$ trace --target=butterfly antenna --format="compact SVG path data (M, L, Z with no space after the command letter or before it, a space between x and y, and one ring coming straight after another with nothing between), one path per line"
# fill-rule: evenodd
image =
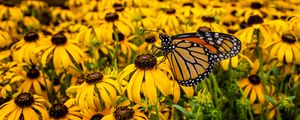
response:
M166 56L164 56L164 57L156 66L156 67L160 64L166 60Z

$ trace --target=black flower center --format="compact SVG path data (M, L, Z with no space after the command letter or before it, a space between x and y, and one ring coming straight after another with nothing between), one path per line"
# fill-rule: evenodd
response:
M249 20L247 21L249 26L256 24L260 24L264 22L263 18L257 15L253 15L255 16L251 16L247 19Z
M117 12L123 11L125 8L122 4L117 3L116 2L113 6Z
M134 109L129 108L122 106L124 107L119 107L114 111L113 116L114 116L116 120L128 120L132 118L133 118L134 111L132 110Z
M230 15L231 14L233 16L235 16L237 12L238 11L235 10L231 11Z
M289 43L287 44L292 44L296 42L296 39L294 35L290 34L283 34L281 38L283 41L284 42Z
M140 69L146 70L151 69L156 66L157 61L154 55L152 54L140 54L142 55L138 55L135 60L135 63L134 63L136 67L138 67Z
M191 2L187 2L182 5L183 6L187 6L194 7L194 4Z
M91 119L89 120L100 120L105 116L103 115L99 113L100 114L97 114L93 115Z
M53 44L58 45L64 45L67 41L67 39L65 35L61 32L58 33L52 36L51 41Z
M261 83L261 82L260 78L256 75L250 75L248 79L249 79L249 80L253 85L257 85L257 84Z
M17 104L19 107L23 107L22 108L31 106L34 102L34 97L29 93L22 93L20 94L16 97L14 101L16 105Z
M27 74L27 77L32 79L37 78L40 76L39 70L37 68L33 67L32 68L28 70L26 76Z
M243 29L247 27L247 23L244 21L242 21L239 25L240 28Z
M211 23L215 21L214 17L208 16L202 16L201 19L205 22L207 22Z
M118 33L118 39L119 41L123 41L125 38L124 34L123 34L119 32ZM115 34L114 33L112 34L113 40L117 40Z
M156 41L156 37L153 35L149 36L144 40L148 43L154 43Z
M105 20L108 22L112 22L118 20L119 17L117 13L107 13L105 16Z
M89 84L97 83L101 81L103 79L103 75L99 72L93 72L95 73L88 74L86 78L86 82Z
M261 3L257 2L253 2L252 4L251 2L251 8L256 9L258 9L262 7L263 5Z
M172 14L176 13L176 10L174 8L171 8L167 9L164 11L168 14Z
M39 39L39 35L35 32L29 32L25 34L24 39L26 42L34 42Z
M68 109L65 105L60 103L57 103L55 104L51 107L49 111L49 115L53 118L57 119L65 117L68 113Z

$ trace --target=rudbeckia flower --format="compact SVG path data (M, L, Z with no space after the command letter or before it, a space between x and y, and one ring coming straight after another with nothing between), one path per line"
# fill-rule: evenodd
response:
M37 12L37 11L42 10L48 8L48 4L44 1L34 0L25 0L26 1L22 1L20 4L20 6L21 10L25 13L32 12L32 11Z
M12 45L12 40L8 32L0 30L0 48L8 47L11 43Z
M18 37L17 31L16 27L17 29L17 23L13 21L9 20L4 20L6 21L1 21L0 24L0 29L5 30L3 31L9 32L11 37Z
M12 46L11 48L13 60L19 62L23 62L36 64L38 61L37 55L33 53L34 51L34 49L43 44L45 44L45 41L43 39L44 35L39 33L33 32L27 32L22 39L13 45Z
M159 95L158 97L157 91L161 91L159 92L164 96L166 96L171 93L170 88L171 88L169 80L169 77L165 74L166 72L171 73L171 71L167 65L163 63L157 64L157 61L153 54L142 54L138 56L137 56L135 60L135 63L129 65L125 68L123 70L120 74L120 80L124 79L132 73L134 74L130 77L129 82L126 87L127 95L128 99L137 103L142 103L142 97L141 95L145 96L146 100L152 105L156 105Z
M130 58L132 54L132 52L137 50L137 46L129 41L135 40L134 39L138 36L134 35L130 36L127 37L122 34L123 33L118 33L118 39L120 47L121 53L122 53L127 56L127 59L131 59ZM113 37L114 40L117 40L115 39L117 38Z
M185 18L190 19L196 18L198 17L202 14L201 11L203 11L203 8L198 4L188 1L185 2L181 4L178 5L183 5L179 7L182 9L178 9L178 13L182 14Z
M159 35L151 34L147 34L141 37L145 37L140 39L144 39L144 41L139 47L138 45L138 50L136 50L140 53L144 53L144 51L149 51L154 48L157 47L161 46L161 41L158 36Z
M77 42L72 39L68 39L68 35L67 37L64 33L61 32L54 35L51 36L53 37L48 37L44 40L47 40L47 44L43 45L40 46L35 49L34 52L38 52L44 50L42 55L41 58L41 62L44 68L45 67L46 67L49 62L49 60L53 61L54 68L58 70L62 69L63 68L65 69L69 67L73 67L76 68L74 64L74 62L78 64L82 62L82 60L84 57L85 56L83 50L77 46L78 44Z
M99 34L96 34L99 39L103 41L113 42L113 37L115 33L119 32L123 34L125 35L123 36L128 36L133 33L134 33L134 29L135 30L130 20L119 16L117 13L107 13L105 16L105 22L94 28L102 32L99 32Z
M238 13L238 16L244 16L245 21L246 20L250 18L248 17L255 15L259 16L263 18L266 18L268 15L268 13L272 13L273 11L275 12L277 11L273 8L269 6L268 5L268 1L251 0L247 0L247 1L243 3L242 2L238 2L240 3L239 6L240 10L239 8L237 15Z
M291 18L288 22L288 24L289 28L293 34L297 36L298 39L300 39L300 34L299 36L300 30L300 22L299 24L300 19L300 15L296 15L296 16Z
M13 86L15 86L17 81L19 81L24 78L22 76L18 74L20 71L23 64L19 64L16 62L9 62L7 63L1 63L0 66L0 97L5 98L6 98L13 92L15 92Z
M194 26L195 31L200 27L205 27L209 28L212 32L216 32L227 33L227 31L225 27L217 23L215 17L213 16L202 16L200 20L194 21L197 23Z
M51 81L49 79L46 75L43 76L42 72L36 67L38 66L32 65L31 66L28 71L22 71L22 75L23 77L22 81L21 81L18 89L22 92L30 92L34 94L41 95L39 96L45 96L45 94L43 95L43 89L41 88L48 88L49 91L50 89Z
M80 107L76 105L75 100L74 98L71 98L64 103L65 104L60 103L56 103L53 105L52 106L49 110L49 112L50 120L81 120L82 118L81 109Z
M138 110L139 106L140 105L136 105L132 107L129 107L125 106L117 107L112 114L107 115L102 118L102 120L148 120L148 119L144 113L139 109Z
M270 27L266 24L264 23L264 19L261 17L256 15L254 16L250 16L247 22L248 27L244 29L242 29L236 32L234 35L240 39L246 46L250 44L253 44L259 42L260 46L258 47L261 47L271 42L272 40L272 35L274 31L272 31ZM252 36L256 35L257 34L259 35L258 39L256 36L255 38Z
M93 72L95 73L88 74L86 78L85 77L85 82L78 86L72 86L67 89L67 93L71 94L75 92L76 94L76 102L79 106L79 107L87 109L97 109L96 105L101 106L100 109L105 109L110 108L115 106L117 98L117 93L121 92L120 91L120 87L118 82L112 79L108 76L103 76L101 73L97 72Z
M181 14L179 14L177 13L175 8L167 8L163 10L162 13L160 13L157 17L157 25L158 25L160 29L164 30L166 34L171 34L169 35L179 33L181 32L180 21L184 16Z
M42 119L44 120L49 119L49 115L47 111L47 107L48 109L51 105L50 103L41 97L37 95L33 95L29 93L19 93L16 98L9 101L0 106L0 119L5 120L3 119L13 120L17 119L32 120L38 120Z
M23 14L20 8L16 6L15 5L15 4L9 1L5 1L7 2L1 2L4 4L0 4L0 20L7 20L18 21L22 19L24 15Z
M178 103L179 100L182 96L182 92L185 93L186 97L191 99L194 95L194 87L190 87L182 86L175 80L171 80L170 82L171 88L170 87L171 91L171 94L169 95L173 95L173 101L174 103Z
M62 8L58 7L53 7L51 8L50 8L52 20L54 22L63 23L61 22L71 21L75 21L75 20L77 17L74 13L67 8L65 7Z
M243 97L246 98L250 97L250 103L253 104L256 100L257 98L260 103L264 103L265 102L265 98L264 96L265 92L264 87L262 80L257 74L258 69L259 67L259 63L257 59L255 63L254 62L254 67L253 67L249 76L244 78L241 79L243 80L238 81L238 86L243 89Z
M300 55L299 57L300 51L300 43L299 43L294 35L289 33L286 33L281 35L281 38L276 38L278 39L274 41L272 46L271 47L270 53L271 57L270 59L274 59L272 58L278 59L279 62L284 62L289 63L300 64Z

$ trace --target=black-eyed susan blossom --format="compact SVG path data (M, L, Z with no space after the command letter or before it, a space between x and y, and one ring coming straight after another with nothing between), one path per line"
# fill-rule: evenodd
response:
M161 41L158 36L159 35L148 33L150 34L143 35L145 36L141 39L144 39L144 41L139 47L138 45L138 49L137 51L141 53L144 53L146 51L150 51L150 50L155 48L156 47L162 46L161 45Z
M180 33L181 30L180 25L180 18L181 20L183 16L184 17L182 14L178 14L175 8L165 8L164 10L160 11L159 11L160 13L157 17L157 24L159 27L157 28L164 30L165 32L165 33L169 34L173 34Z
M0 119L7 119L12 120L17 119L32 120L49 119L49 115L47 111L47 110L51 105L50 103L41 97L37 95L33 95L29 93L20 93L13 99L7 102L0 106Z
M164 96L166 96L171 93L170 88L171 88L169 80L169 78L166 73L171 73L170 69L166 64L162 63L158 64L156 59L154 55L150 54L142 54L138 56L137 56L135 60L135 63L133 64L128 65L120 74L120 79L122 80L130 76L129 81L126 87L127 95L128 99L137 103L142 103L142 101L147 100L150 104L155 105L158 101L158 91ZM142 98L141 94L146 97ZM133 73L133 75L132 76L129 74Z
M264 94L266 93L266 90L265 90L267 86L264 85L262 80L261 77L259 77L257 73L259 66L259 62L260 61L256 60L252 69L250 75L244 78L241 79L243 80L238 81L238 86L243 89L243 96L244 98L248 98L250 99L250 103L253 104L257 99L260 103L264 103L265 102L265 98ZM271 87L272 87L272 85L268 85L268 87Z
M136 105L132 107L124 106L116 107L113 113L105 116L101 119L103 120L146 120L148 119L144 113L139 109L137 109L141 107L138 105Z
M46 94L42 92L44 91L43 89L47 88L49 92L50 90L51 82L48 77L47 75L43 74L41 70L36 66L35 65L31 65L27 71L26 70L20 71L22 72L21 74L23 78L19 83L19 91L24 92L29 92L33 94L36 94L42 96L46 96Z
M85 79L85 82L78 86L72 86L67 89L67 93L76 93L76 104L78 104L80 108L91 109L97 109L97 104L102 109L110 108L115 106L116 105L117 95L120 91L120 87L118 82L117 81L110 78L109 76L103 75L99 72L95 72L88 74Z
M96 30L103 31L98 33L100 34L96 34L99 39L103 41L113 42L113 36L119 32L123 34L125 35L123 36L128 36L133 33L134 33L134 29L135 30L130 20L121 16L120 16L115 12L110 12L106 14L104 19L105 21L99 25L94 28L100 28Z
M49 62L53 63L55 69L60 70L64 68L65 69L69 67L75 67L74 63L75 63L79 64L85 56L83 50L77 46L78 44L79 43L73 40L74 39L69 39L64 33L60 32L60 33L55 34L50 37L48 37L45 39L47 43L38 47L34 50L34 52L38 52L43 51L43 53L41 57L41 62L44 68L45 67L51 63Z
M202 16L201 19L200 19L196 21L195 20L196 24L192 27L194 27L194 31L195 31L200 27L204 27L211 28L209 29L213 32L216 32L227 33L227 31L225 27L217 23L214 16L206 15L204 16Z
M64 6L65 7L60 8L62 7L54 7L50 8L51 18L52 16L52 21L55 22L60 23L68 21L76 21L74 20L78 17L73 12Z
M27 32L22 39L13 45L12 46L11 48L13 60L19 62L24 62L28 63L37 64L38 63L38 59L36 54L34 54L34 49L41 45L47 43L45 42L47 41L43 40L44 36L43 34L35 32Z
M49 110L49 112L50 120L58 120L56 119L63 120L81 120L82 118L81 109L77 104L76 106L75 99L76 98L70 98L70 99L66 101L66 102L62 104L63 103L56 103L53 105L52 106Z
M15 4L9 1L5 2L2 3L4 4L0 4L0 20L8 20L17 21L22 19L24 15L22 13L21 9L19 7L15 6Z
M279 37L281 38L278 38L274 41L272 46L270 46L271 48L270 53L271 59L276 59L280 62L282 63L284 62L289 63L300 64L300 56L298 56L300 53L300 44L297 40L295 36L296 35L294 35L290 33L284 33Z

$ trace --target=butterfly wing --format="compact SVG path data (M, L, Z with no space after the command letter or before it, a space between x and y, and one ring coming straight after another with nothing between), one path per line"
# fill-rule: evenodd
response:
M237 55L240 51L241 49L241 43L239 39L234 36L228 34L215 32L198 32L194 33L189 33L172 36L172 39L180 39L189 41L197 43L202 45L209 49L214 55L216 61L220 61Z
M192 42L187 40L177 39L172 39L172 44L176 47L166 55L169 61L171 68L175 78L181 85L188 86L193 86L198 84L199 83L209 75L213 69L214 65L214 60L213 55L208 48L204 47L203 45Z

